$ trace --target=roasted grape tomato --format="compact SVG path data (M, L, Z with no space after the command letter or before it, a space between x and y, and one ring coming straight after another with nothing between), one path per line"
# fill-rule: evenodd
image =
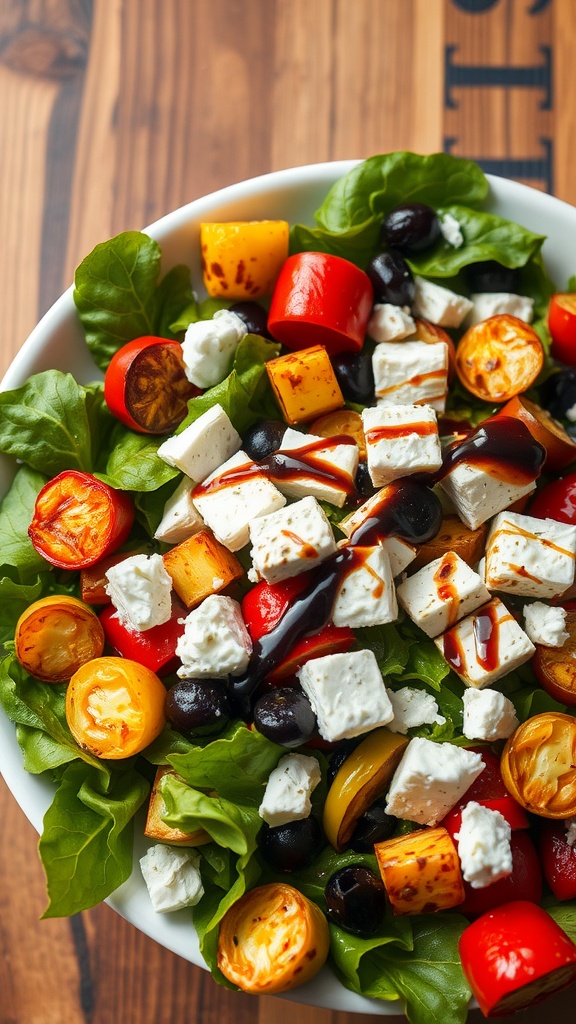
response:
M576 610L567 610L565 628L569 635L562 647L547 647L540 645L536 645L536 651L532 660L532 666L539 683L546 692L560 703L572 707L576 704Z
M550 483L538 491L529 508L529 515L544 519L549 518L572 525L576 524L576 473L571 473Z
M492 1017L504 1016L536 1003L556 991L572 983L576 978L576 946L559 926L543 909L528 901L513 901L486 913L465 929L460 939L459 950L463 969L483 1014Z
M272 994L289 990L307 982L317 973L326 961L330 944L328 924L323 912L296 889L280 881L253 888L231 906L222 919L219 930L217 965L226 978L243 990L255 994Z
M314 345L323 345L331 356L344 351L357 351L362 348L373 303L373 290L370 280L365 272L341 257L324 253L304 252L289 256L281 269L272 297L268 322L270 334L289 349L298 350Z
M521 320L509 314L497 314L469 328L459 342L456 353L456 370L461 383L475 396L487 402L506 402L516 395L528 389L535 381L543 365L544 353L542 343L533 329Z
M121 656L138 662L148 669L162 675L172 671L177 667L176 656L176 645L184 630L185 607L174 601L171 616L166 622L143 631L134 630L125 625L119 618L114 607L110 603L100 614L100 619L108 645Z
M162 435L173 432L186 416L188 400L199 394L199 389L187 380L179 342L146 335L124 345L114 354L106 371L104 383L104 398L112 414L125 425L136 432Z
M501 767L503 780L510 794L529 811L546 818L563 819L576 815L576 717L558 712L544 712L528 719L518 727L507 741L502 754Z
M513 398L500 410L498 415L508 416L520 419L527 427L531 434L546 450L546 458L544 466L544 472L558 472L576 460L576 441L568 435L561 424L551 416L549 412L530 400L524 395L518 395Z
M576 845L570 845L567 841L567 828L564 822L545 821L541 823L538 844L543 873L547 883L555 897L561 901L576 899Z
M65 595L52 595L33 602L21 615L16 625L15 638L16 655L20 663L34 678L50 683L66 682L84 663L101 656L104 648L104 632L96 615L78 599Z
M542 874L539 857L534 843L526 831L513 831L511 838L512 870L511 874L483 888L474 888L467 882L463 881L465 898L459 909L464 915L475 916L514 900L527 900L534 903L539 903L542 896Z
M560 361L569 365L576 365L576 293L555 293L550 300L548 319L548 325L552 339L551 348L551 355Z
M60 569L78 570L94 564L120 547L128 537L134 521L135 511L133 502L128 494L114 489L90 474L74 470L66 470L47 483L38 494L31 523L28 532L33 545L41 556Z
M72 676L66 692L66 718L73 737L81 748L102 759L124 759L139 753L157 737L164 727L166 719L164 709L166 690L157 675L137 662L125 658L101 657L85 664Z

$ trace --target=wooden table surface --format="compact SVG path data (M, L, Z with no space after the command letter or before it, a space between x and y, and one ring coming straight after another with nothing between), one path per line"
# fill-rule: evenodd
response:
M94 244L123 229L141 227L185 202L243 178L294 165L403 149L430 152L443 149L481 160L487 170L523 180L576 204L576 60L576 6L572 0L0 0L0 279L2 283L0 371L4 370L40 316L71 281L75 266ZM260 999L219 989L208 975L145 938L104 905L69 920L38 922L45 903L44 880L36 850L36 836L4 785L0 784L0 1024L185 1024L262 1024L272 1018L280 1024L297 1014L301 1024L367 1024L371 1018L307 1008L269 997ZM573 1012L573 992L516 1017L523 1024Z

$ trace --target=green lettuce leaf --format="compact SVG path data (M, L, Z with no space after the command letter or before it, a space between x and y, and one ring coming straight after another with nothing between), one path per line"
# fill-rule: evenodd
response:
M158 449L165 439L137 433L129 430L119 423L112 435L113 446L107 461L105 472L96 475L115 489L143 492L154 491L179 475L180 471L174 467L170 466L157 455Z
M10 488L0 504L0 564L16 568L21 579L25 579L31 574L36 574L47 567L47 563L36 551L28 535L28 531L32 518L37 495L47 481L46 477L27 466L22 466L17 472Z
M132 867L133 817L149 792L149 783L131 767L123 771L104 775L92 766L77 762L65 768L53 801L45 816L39 851L46 874L49 902L43 918L67 916L96 905L108 896L131 875Z
M183 310L197 303L192 289L190 269L183 265L177 265L170 270L160 282L156 289L154 297L154 335L165 338L177 338L178 332L173 330L172 325L181 315Z
M0 644L4 645L8 642L13 640L17 622L20 616L32 602L36 600L42 595L43 585L42 579L38 575L35 580L27 584L17 584L9 577L0 578Z
M89 472L92 468L92 443L87 407L87 392L71 375L54 369L33 375L21 388L0 393L0 450L40 472L53 476L68 468Z

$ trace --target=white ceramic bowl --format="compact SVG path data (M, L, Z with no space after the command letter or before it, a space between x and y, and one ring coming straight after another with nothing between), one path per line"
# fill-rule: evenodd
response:
M229 187L186 205L144 229L162 244L164 272L179 262L191 266L195 286L201 281L199 250L199 224L205 220L242 220L268 218L313 223L313 215L331 185L354 165L353 160L292 168L252 179ZM489 209L549 237L543 249L549 271L561 289L576 268L573 240L576 235L576 209L545 194L507 180L491 177ZM70 288L43 317L19 352L0 385L3 390L21 386L29 375L52 367L72 372L82 384L100 376L85 346ZM142 840L136 842L133 875L107 902L132 924L170 950L197 965L204 967L187 911L162 916L153 912L137 863L146 846ZM0 710L0 770L19 805L35 828L40 832L43 816L52 798L51 784L24 771L13 725ZM401 1011L400 1003L385 1003L360 997L343 988L327 968L312 982L288 995L290 999L336 1010L395 1016ZM0 496L6 491L13 472L7 460L0 462Z

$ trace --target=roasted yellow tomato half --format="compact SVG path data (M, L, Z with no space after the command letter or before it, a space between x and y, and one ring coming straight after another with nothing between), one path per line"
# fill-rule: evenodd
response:
M209 222L201 224L201 242L203 277L205 288L210 296L238 300L248 300L271 294L280 270L288 255L289 225L284 221L263 220L239 222Z
M47 683L58 683L66 681L85 663L101 655L104 648L104 632L98 617L84 604L74 597L63 595L53 595L34 602L23 612L17 623L15 635L16 656L21 665L35 678Z
M164 706L166 690L156 674L135 661L114 657L101 657L84 664L71 678L66 695L66 718L74 738L81 748L103 759L123 759L139 753L159 735L165 724Z
M327 921L321 910L294 888L284 883L276 882L250 890L228 910L220 924L217 961L219 968L227 979L244 991L255 994L273 994L289 990L307 982L321 969L327 958L329 947L329 931Z
M534 716L519 726L507 741L502 754L501 765L502 778L510 794L527 810L546 818L565 819L576 814L576 719L572 716L557 712L547 712Z

